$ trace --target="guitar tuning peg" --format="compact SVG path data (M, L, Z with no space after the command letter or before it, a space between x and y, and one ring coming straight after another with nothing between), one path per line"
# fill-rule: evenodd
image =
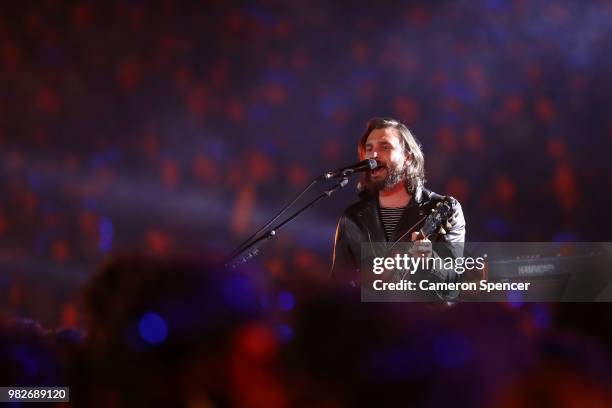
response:
M446 233L446 230L442 227L440 227L439 233L443 235L447 234Z
M436 205L436 207L440 207L442 204L442 202L438 202Z

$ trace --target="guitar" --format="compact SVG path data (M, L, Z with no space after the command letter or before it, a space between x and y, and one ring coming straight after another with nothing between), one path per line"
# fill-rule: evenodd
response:
M436 205L426 217L423 225L418 232L418 240L427 240L435 234L440 234L444 235L452 227L450 220L453 214L452 203L449 197L445 197L445 199L437 203ZM442 281L446 280L448 276L444 271L432 270L428 271ZM388 250L388 253L391 253L392 249L415 228L413 227L400 236L391 246ZM401 275L395 276L395 280L399 281L406 278L408 271L404 271ZM411 249L413 249L412 256L418 255L419 251L416 246L420 244L413 244ZM428 252L432 252L432 245L429 241L425 246L430 248Z
M403 262L403 267L399 267L399 260L391 268L385 261L385 268L381 273L379 269L374 273L374 279L392 283L401 282L416 278L415 273L422 271L440 281L448 281L454 271L443 268L439 270L425 267L427 262L435 257L451 257L462 256L463 248L463 243L453 243L439 242L433 243L428 240L436 234L444 234L453 227L450 221L453 214L452 199L447 197L438 203L431 211L390 245L386 243L376 243L380 250L374 249L374 244L370 244L369 252L371 252L373 267L375 258L379 260L399 257ZM402 241L408 234L412 233L419 224L423 224L418 231L419 242L410 242ZM436 254L435 249L442 250L443 254ZM417 276L422 279L422 272ZM383 253L383 258L377 255ZM371 284L374 280L367 282Z

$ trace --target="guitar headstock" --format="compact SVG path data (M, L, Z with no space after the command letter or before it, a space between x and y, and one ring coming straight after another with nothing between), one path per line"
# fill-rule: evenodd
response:
M426 238L437 232L444 234L446 233L446 229L450 229L449 219L450 219L453 213L451 199L447 197L443 200L437 203L428 216L421 230L422 235Z

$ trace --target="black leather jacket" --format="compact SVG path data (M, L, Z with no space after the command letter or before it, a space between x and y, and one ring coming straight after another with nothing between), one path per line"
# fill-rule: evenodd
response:
M359 275L361 244L365 242L383 242L387 241L380 216L378 196L370 196L364 198L348 207L344 212L337 225L331 272L331 276L342 283L346 282L353 286L357 286L360 279ZM403 214L397 226L391 241L402 241L409 242L413 231L419 231L424 224L424 220L438 202L447 198L424 188L418 188ZM465 221L460 203L456 199L449 197L452 203L453 214L451 218L452 227L444 234L435 234L430 237L431 241L446 242L465 242ZM464 255L458 252L458 246L448 246L449 255L456 257Z

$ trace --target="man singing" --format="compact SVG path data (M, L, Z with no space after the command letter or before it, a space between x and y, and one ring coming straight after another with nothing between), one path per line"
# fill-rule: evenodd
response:
M447 198L424 188L424 157L419 144L406 126L399 121L389 118L374 118L369 121L365 132L359 141L358 150L360 160L375 158L378 164L376 168L365 173L358 185L360 200L347 208L339 220L336 233L331 273L334 279L357 286L359 281L359 272L361 243L378 242L416 241L420 243L428 242L419 232L427 216L438 203ZM453 242L465 242L465 221L459 201L449 196L453 211L449 221L451 226L445 234L437 233L430 237L432 241ZM449 246L450 255L459 256L454 246Z

